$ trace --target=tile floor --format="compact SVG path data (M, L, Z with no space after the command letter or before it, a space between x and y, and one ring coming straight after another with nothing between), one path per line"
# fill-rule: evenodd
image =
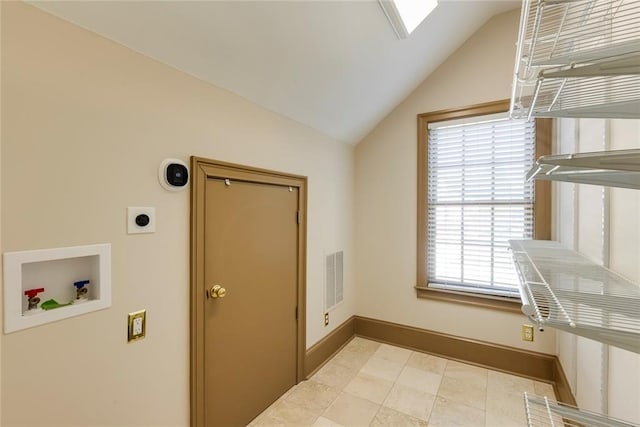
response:
M551 385L364 339L356 337L309 379L295 386L254 420L249 426L431 426L498 427L525 426L526 422L522 395L524 391L554 397Z

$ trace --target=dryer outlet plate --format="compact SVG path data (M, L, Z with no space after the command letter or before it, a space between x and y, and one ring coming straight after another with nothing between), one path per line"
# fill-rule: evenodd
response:
M130 234L153 233L156 231L156 222L155 207L127 207L127 233ZM141 226L136 223L136 218L140 215L145 215L148 217L148 221L147 225Z

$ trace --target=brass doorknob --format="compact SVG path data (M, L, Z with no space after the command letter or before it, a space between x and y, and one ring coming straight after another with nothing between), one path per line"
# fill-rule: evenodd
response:
M213 298L221 298L225 297L226 293L226 289L223 287L219 285L214 285L210 290L210 296Z

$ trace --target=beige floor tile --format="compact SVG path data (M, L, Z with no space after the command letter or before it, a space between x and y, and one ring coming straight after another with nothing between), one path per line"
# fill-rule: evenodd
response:
M283 399L287 396L298 387L298 385L294 385L283 394L279 399Z
M350 383L343 390L355 396L363 398L380 405L385 399L393 385L393 382L377 377L371 376L366 374L360 373L350 381Z
M510 393L493 389L487 391L486 410L487 418L490 414L493 419L499 420L510 419L515 423L526 423L526 415L524 403L524 392L516 392Z
M248 427L265 427L269 426L276 427L282 427L286 426L286 423L278 419L273 418L268 413L264 413L258 417L248 424Z
M318 417L318 415L302 406L291 403L285 400L278 400L266 413L266 418L264 419L274 420L282 424L288 425L309 426L313 424Z
M362 398L354 396L343 391L326 411L321 415L325 418L337 423L347 426L368 426L373 419L379 408L379 405Z
M444 376L440 384L437 395L440 397L456 402L460 404L476 408L484 411L486 400L486 386L477 380L473 381L467 381L463 376L455 378Z
M323 417L319 417L313 425L313 427L342 427L342 424L339 424L332 421L328 419Z
M391 390L389 394L383 403L383 406L393 409L424 421L428 420L436 396L425 392L421 392L397 383Z
M414 389L418 391L427 392L436 396L442 377L441 375L411 367L405 366L396 381L396 384L400 384Z
M311 378L312 380L329 386L341 389L356 375L358 371L352 368L346 367L332 360L326 364L315 374Z
M356 371L359 371L369 359L372 355L365 352L361 352L352 350L343 349L340 353L333 357L332 361L343 366Z
M395 382L403 368L403 364L397 363L381 358L374 355L367 362L360 371L360 373L375 377L384 379L388 381Z
M548 384L506 374L356 337L310 379L292 388L251 423L253 427L274 426L292 427L309 426L427 426L457 426L515 427L526 425L523 391L553 398L553 387Z
M254 419L254 421L257 421L261 416L266 415L277 405L293 390L298 386L296 385L289 390L282 396L263 411L259 416Z
M412 351L402 348L393 346L386 344L381 344L373 356L380 358L396 363L403 365L405 364L411 355Z
M486 369L450 360L448 360L445 370L444 376L452 378L463 379L467 382L477 384L486 387L488 375L488 370Z
M375 341L370 340L359 337L354 337L342 350L353 351L370 355L374 354L380 346L381 344Z
M426 427L428 424L424 421L410 416L398 411L385 407L381 407L370 425L372 427Z
M485 423L485 412L479 409L461 404L441 397L437 397L429 420L429 427L440 427L458 426L465 427L484 427Z
M523 393L524 392L535 393L534 388L534 381L529 379L507 374L505 373L488 370L488 376L487 389L505 392Z
M447 359L442 358L418 352L412 352L412 353L406 364L407 366L438 374L442 375L444 373L447 362Z
M300 383L289 393L281 398L291 403L304 407L313 412L319 415L327 409L340 393L340 389L321 383L311 379Z
M485 416L486 427L528 427L527 421L517 420L503 416L491 413L486 413ZM562 424L558 424L558 426L562 426Z
M541 397L547 397L547 398L552 400L556 400L556 398L554 390L552 385L550 384L534 381L534 388L535 394Z

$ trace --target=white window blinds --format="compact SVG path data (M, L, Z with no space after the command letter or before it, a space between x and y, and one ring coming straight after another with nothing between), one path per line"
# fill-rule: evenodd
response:
M533 218L534 186L524 178L535 158L535 121L513 120L503 116L477 117L473 121L457 122L448 121L429 124L428 133L428 235L427 259L429 287L512 297L518 297L518 280L508 252L508 239L531 239L533 235Z

